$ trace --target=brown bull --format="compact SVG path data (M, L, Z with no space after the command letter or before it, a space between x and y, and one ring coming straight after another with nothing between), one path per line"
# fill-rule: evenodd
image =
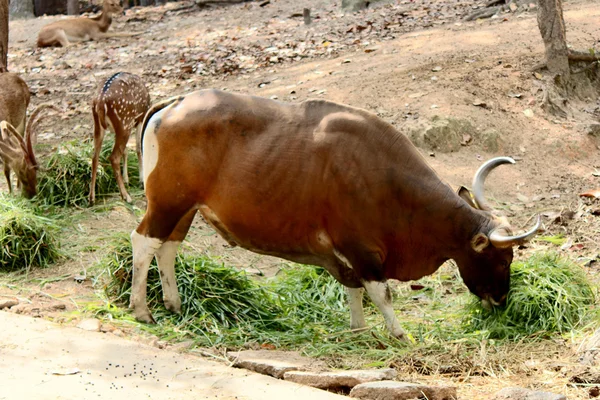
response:
M363 287L381 312L392 335L402 339L404 334L393 311L387 279L415 280L435 272L447 259L454 259L468 288L489 304L499 305L505 301L509 286L510 265L513 257L512 246L532 236L539 228L539 223L522 236L511 236L510 228L484 208L483 181L491 169L500 164L514 161L508 158L496 158L485 164L476 174L473 197L464 189L461 197L438 177L407 138L391 126L367 111L330 102L310 100L297 105L213 90L202 90L151 107L144 122L143 145L144 181L148 203L146 215L132 235L134 262L131 307L139 321L154 322L146 302L146 280L150 262L156 255L162 281L165 306L173 312L180 312L181 304L174 273L175 254L197 211L230 243L258 253L272 255L296 262L323 266L348 289L352 329L365 328L362 306Z

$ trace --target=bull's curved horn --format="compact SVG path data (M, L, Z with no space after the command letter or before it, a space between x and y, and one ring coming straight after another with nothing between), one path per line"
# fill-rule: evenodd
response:
M534 236L541 227L541 219L540 215L537 215L535 224L531 229L524 233L520 235L512 236L508 236L502 233L502 228L496 229L491 232L489 236L489 239L492 245L497 248L507 248L516 245L520 244Z
M497 157L487 161L479 168L475 174L473 182L473 196L476 203L479 209L489 209L485 200L484 191L484 186L485 180L489 173L495 168L500 165L509 163L514 165L515 161L509 157Z

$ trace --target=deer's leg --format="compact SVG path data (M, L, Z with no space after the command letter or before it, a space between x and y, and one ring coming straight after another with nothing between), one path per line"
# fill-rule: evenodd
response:
M52 35L44 41L49 45L56 45L58 44L63 47L66 47L70 45L70 43L64 30L60 29L54 31Z
M111 119L111 120L115 133L115 144L112 152L109 158L114 172L122 199L129 203L132 201L130 196L126 190L120 170L120 164L123 153L124 153L129 136L129 133L124 128L122 122L117 118Z
M162 284L164 305L170 311L177 313L181 313L181 300L179 295L175 272L175 261L177 250L183 240L186 236L192 223L197 209L192 209L180 220L175 229L157 252L156 256Z
M127 146L124 147L122 158L122 172L124 184L128 186L129 184L128 172L127 161L127 156L128 150Z
M94 124L94 134L93 138L94 144L94 152L92 162L92 173L90 185L89 204L93 205L95 201L95 187L99 157L101 151L103 139L104 139L105 131L100 124L98 116L94 108L93 110Z
M186 219L189 209L181 212L176 208L160 207L151 201L149 201L147 212L137 229L133 231L131 235L133 258L133 275L130 302L130 306L134 311L135 318L140 321L148 323L155 322L148 308L146 300L147 286L147 277L150 264L155 255L158 259L162 282L169 281L167 288L163 287L163 291L169 302L169 307L175 308L180 307L180 302L175 301L173 292L177 290L174 272L174 264L176 249L175 242L181 241L193 218L193 213L187 224ZM175 298L179 299L178 292ZM165 243L169 244L163 248Z

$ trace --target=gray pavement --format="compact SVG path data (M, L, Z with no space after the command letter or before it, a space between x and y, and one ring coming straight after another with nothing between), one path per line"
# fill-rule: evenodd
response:
M154 399L199 399L282 400L342 400L346 397L239 369L231 368L223 364L191 355L162 350L112 335L61 326L45 320L0 311L0 399L20 400L31 399L122 399L133 400L149 398Z

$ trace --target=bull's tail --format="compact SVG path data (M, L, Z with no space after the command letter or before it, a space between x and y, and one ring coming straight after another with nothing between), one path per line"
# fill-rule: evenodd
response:
M151 106L146 113L144 117L140 126L140 131L138 132L139 144L142 155L143 153L143 140L147 125L152 116L156 113L174 103L181 100L184 97L180 96L176 96L159 102Z

